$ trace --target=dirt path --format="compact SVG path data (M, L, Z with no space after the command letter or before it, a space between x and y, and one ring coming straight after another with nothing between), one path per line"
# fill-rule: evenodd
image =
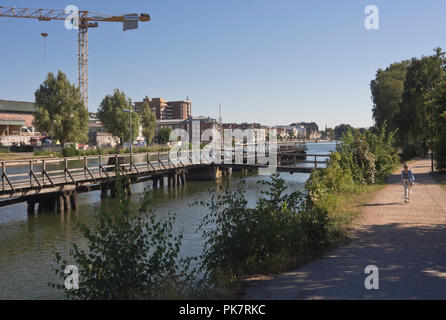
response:
M356 223L351 244L328 253L321 258L294 271L283 274L274 279L254 283L248 288L245 298L250 299L446 299L446 192L429 176L430 164L429 160L419 160L411 165L416 181L412 196L412 202L408 205L403 204L403 190L399 174L392 175L389 180L389 185L379 192L375 198L363 208L363 213ZM379 269L379 290L366 290L364 286L365 275L364 268L368 265L376 265Z

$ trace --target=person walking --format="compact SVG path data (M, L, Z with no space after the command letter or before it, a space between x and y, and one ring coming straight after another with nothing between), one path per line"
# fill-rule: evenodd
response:
M402 183L404 187L404 202L406 203L410 203L410 199L415 179L413 172L410 170L407 164L404 164L404 168L401 174Z

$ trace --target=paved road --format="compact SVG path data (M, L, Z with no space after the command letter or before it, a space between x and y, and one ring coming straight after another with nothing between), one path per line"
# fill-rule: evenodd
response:
M365 205L360 218L356 221L350 244L328 253L321 258L294 271L283 274L273 279L253 283L246 292L245 299L446 299L446 192L429 177L430 164L429 160L419 160L411 165L416 181L412 196L412 202L407 205L403 203L403 189L399 174L392 175L389 180L389 185L379 192L371 202ZM364 286L365 275L364 268L371 264L379 267L379 290L366 290Z

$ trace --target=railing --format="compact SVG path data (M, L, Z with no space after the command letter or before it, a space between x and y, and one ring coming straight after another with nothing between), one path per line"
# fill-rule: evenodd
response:
M212 159L203 161L201 157L197 160L193 158L192 151L181 155L173 159L169 157L170 152L152 152L132 154L81 156L62 158L43 158L20 160L8 160L0 161L1 177L1 194L10 194L31 189L37 189L60 186L66 184L95 183L99 180L108 179L118 174L127 175L151 175L160 173L164 174L169 170L193 166L213 163ZM221 150L222 164L229 157L234 165L237 159L243 159L242 164L258 164L257 154L248 156L245 152L238 154L233 150L229 151ZM314 161L310 160L296 160L296 153L289 153L295 156L294 165L298 163L313 163L315 168L326 161L318 161L319 157L328 157L328 155L306 154L301 156L314 157ZM254 161L247 160L254 157ZM285 155L288 153L280 153Z
M74 184L84 181L94 181L115 176L117 171L122 175L146 173L154 173L171 169L182 168L193 165L190 155L186 157L179 157L175 159L168 158L169 152L154 153L125 154L113 155L82 156L63 158L49 158L5 161L0 161L1 171L1 191L14 193L16 190L30 188L40 188L49 186L54 187L61 184ZM199 162L203 165L203 160ZM205 162L207 165L211 162Z

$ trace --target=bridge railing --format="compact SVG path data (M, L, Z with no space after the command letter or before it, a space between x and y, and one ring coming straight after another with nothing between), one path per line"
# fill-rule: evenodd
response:
M93 180L114 175L114 171L117 170L123 174L145 172L153 172L185 167L193 164L190 156L182 157L180 156L175 159L170 159L168 152L129 154L106 155L80 156L61 158L47 158L20 160L5 160L0 162L1 180L1 190L14 192L15 189L30 187L54 186L61 183L74 183L84 180Z
M200 159L194 163L191 151L173 158L169 157L170 152L152 152L133 154L79 156L63 158L44 158L20 160L6 160L0 161L1 181L1 192L13 192L18 189L52 186L63 184L74 184L80 181L93 181L115 175L115 170L124 174L152 173L191 166L197 164L212 164L212 160L204 161ZM257 163L257 154L250 154L243 151L239 154L234 150L221 150L223 164L225 159L225 153L230 153L231 163L235 163L236 159L242 159L242 163ZM322 157L328 158L328 155L312 154L306 154L307 159L314 156L314 160L299 160L294 163L312 163L315 167L326 162L317 160Z

